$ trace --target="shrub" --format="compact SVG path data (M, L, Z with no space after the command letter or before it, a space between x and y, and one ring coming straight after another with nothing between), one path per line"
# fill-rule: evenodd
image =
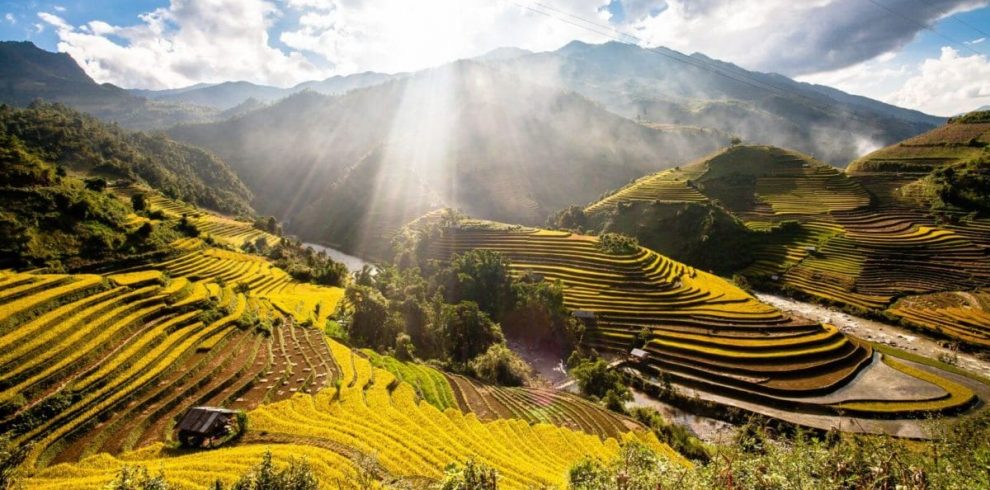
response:
M604 233L599 238L598 247L606 253L617 255L631 254L637 251L639 247L638 240L632 237L618 233Z
M275 467L270 452L266 451L261 462L237 481L230 490L315 490L319 488L317 479L312 469L305 460L290 459L288 466L280 470Z
M157 476L151 476L148 472L146 468L138 466L123 465L112 482L106 486L107 490L167 490L171 488L165 479L163 473L159 472Z
M496 470L483 464L468 460L463 466L454 464L446 466L444 477L440 482L432 487L436 490L494 490L498 488L498 475Z
M470 363L470 367L475 376L487 382L507 386L522 386L530 379L530 367L518 355L503 344L494 344L484 353L474 358Z

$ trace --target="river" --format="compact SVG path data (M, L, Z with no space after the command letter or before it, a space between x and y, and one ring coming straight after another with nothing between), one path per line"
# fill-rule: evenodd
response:
M347 254L336 249L313 243L303 243L303 247L310 247L319 252L321 251L326 253L329 257L335 261L343 263L347 267L348 271L353 272L359 271L366 265L373 265L373 264L355 256Z
M870 341L917 353L933 359L948 359L960 367L983 376L990 376L990 362L971 354L959 352L947 347L944 342L937 341L906 328L855 316L830 307L800 301L779 295L766 293L756 293L755 296L762 301L791 314L819 322L832 324L845 333Z

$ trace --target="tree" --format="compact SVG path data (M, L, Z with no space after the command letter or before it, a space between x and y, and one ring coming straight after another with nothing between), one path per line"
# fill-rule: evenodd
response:
M464 301L474 301L479 308L493 318L498 319L513 304L512 287L512 280L509 263L502 254L489 250L473 250L463 254L454 256L447 267L440 274L448 302L453 303Z
M454 305L443 305L440 317L439 332L445 352L448 358L457 363L465 363L487 350L491 345L504 342L504 337L499 326L492 321L474 302L464 301Z
M142 211L147 209L147 198L146 194L142 193L136 193L131 196L131 203L134 210L138 211Z
M102 192L106 189L107 185L107 181L105 179L97 177L98 178L89 178L85 180L85 185L87 189L97 192Z
M741 144L742 140L739 136L735 136L730 139L730 145L733 146L737 146Z
M471 370L479 379L491 383L506 386L523 386L530 377L530 367L518 355L503 344L492 344L487 351L471 360L470 364Z
M357 344L375 348L391 346L401 331L401 324L389 314L388 301L381 293L374 289L366 286L352 285L345 290L345 300L352 310L348 331L348 337Z

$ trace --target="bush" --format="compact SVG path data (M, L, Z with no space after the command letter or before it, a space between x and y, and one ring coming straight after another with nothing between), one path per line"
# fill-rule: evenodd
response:
M527 383L530 377L530 367L515 353L503 344L494 344L484 353L474 358L470 363L471 370L476 377L487 382L507 386L521 386Z
M272 461L272 453L266 451L261 462L249 472L241 477L231 488L231 490L315 490L319 488L318 481L309 464L304 460L291 459L288 466L280 470L276 469Z
M436 490L494 490L498 488L498 475L496 470L485 465L469 460L463 466L452 464L446 467L444 477L440 482L432 487Z
M165 479L163 473L159 472L157 476L150 476L146 468L124 465L118 472L114 480L109 483L105 488L108 490L167 490L171 488Z
M618 233L604 233L599 238L598 246L602 250L607 253L615 255L622 255L634 253L639 249L638 239Z

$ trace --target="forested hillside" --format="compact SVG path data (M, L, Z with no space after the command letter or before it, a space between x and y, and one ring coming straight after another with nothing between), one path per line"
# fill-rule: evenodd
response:
M42 160L69 170L88 173L110 180L119 179L142 180L171 197L229 214L251 214L251 194L238 177L224 162L203 150L175 142L163 134L150 134L125 130L59 104L51 104L38 102L25 109L0 106L0 132L7 137L17 138L26 150Z

